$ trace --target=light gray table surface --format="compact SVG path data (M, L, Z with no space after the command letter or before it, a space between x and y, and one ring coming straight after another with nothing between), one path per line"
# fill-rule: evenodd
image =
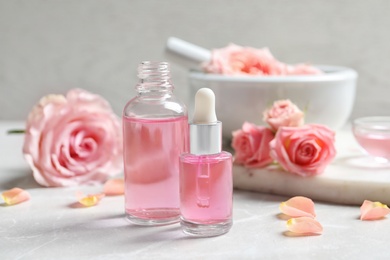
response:
M324 227L324 234L315 236L293 236L286 230L286 219L280 216L279 203L289 198L279 196L234 190L234 223L230 232L222 236L209 238L194 238L186 236L181 230L179 224L157 227L141 227L130 224L124 219L124 196L104 198L97 206L88 208L78 208L73 206L76 201L75 191L89 192L100 191L103 187L44 188L35 183L30 170L22 155L23 135L7 135L5 130L23 127L22 122L0 122L0 192L17 186L28 190L32 197L30 201L14 206L6 206L0 199L0 259L176 259L390 259L390 218L377 221L359 221L360 210L358 206L336 205L315 201L317 219Z

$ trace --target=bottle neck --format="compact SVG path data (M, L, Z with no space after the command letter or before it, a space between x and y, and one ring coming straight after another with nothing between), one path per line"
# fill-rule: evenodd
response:
M146 61L141 63L138 67L138 74L139 82L136 86L136 90L141 94L145 94L172 93L174 88L171 82L170 70L168 62L158 62Z

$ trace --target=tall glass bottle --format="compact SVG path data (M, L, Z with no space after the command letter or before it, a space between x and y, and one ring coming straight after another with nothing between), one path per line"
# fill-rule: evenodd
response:
M187 110L184 104L177 99L173 93L174 86L171 82L169 66L167 62L147 62L140 63L138 71L139 82L136 86L137 96L130 100L125 107L123 113L124 155L125 185L125 209L127 218L134 224L145 225L158 225L174 223L179 221L180 214L179 181L179 157L181 153L188 151L188 125Z

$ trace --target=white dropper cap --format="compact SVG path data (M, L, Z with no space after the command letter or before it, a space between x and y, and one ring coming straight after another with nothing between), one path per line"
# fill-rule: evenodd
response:
M195 98L195 106L193 120L190 126L190 154L201 155L216 154L221 152L222 148L222 124L219 120L218 122L215 111L215 97L214 93L211 89L207 88L202 88L197 91Z
M215 97L214 93L211 89L207 88L202 88L197 91L195 98L195 110L193 118L193 123L197 124L201 124L216 123L217 119L215 111Z

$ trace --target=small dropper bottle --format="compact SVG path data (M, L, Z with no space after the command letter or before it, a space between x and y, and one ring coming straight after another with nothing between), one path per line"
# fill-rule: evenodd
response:
M195 236L205 237L221 235L228 232L232 225L232 195L233 191L232 176L232 156L229 152L222 151L222 123L218 121L215 112L215 96L212 90L207 88L203 88L198 90L195 97L195 109L192 123L189 124L190 134L190 153L182 154L180 158L180 199L181 223L184 233Z

